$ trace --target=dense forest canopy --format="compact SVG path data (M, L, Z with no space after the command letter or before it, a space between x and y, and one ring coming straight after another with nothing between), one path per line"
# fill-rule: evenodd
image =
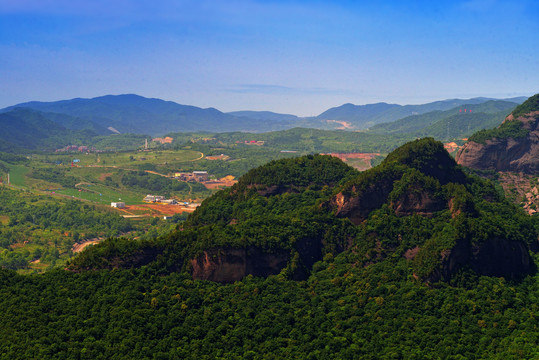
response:
M424 138L405 145L390 154L382 164L362 174L331 156L314 155L274 161L248 172L237 184L212 196L177 230L167 235L141 239L109 239L80 253L66 268L31 276L0 269L1 358L225 358L340 358L483 358L487 357L530 358L536 356L539 336L536 317L539 288L535 267L503 263L515 253L535 265L539 222L508 202L491 183L463 172L438 142ZM247 275L228 284L196 279L193 274L194 261L204 252L226 260L227 250L243 248L250 254L284 256L286 260L279 272L263 276ZM377 189L379 203L374 207L370 189ZM144 175L131 172L126 180ZM446 262L455 253L456 264ZM464 244L475 250L467 253Z

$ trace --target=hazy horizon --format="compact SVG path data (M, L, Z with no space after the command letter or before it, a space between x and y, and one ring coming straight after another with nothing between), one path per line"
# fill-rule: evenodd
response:
M0 0L0 108L28 101L50 101L131 93L204 108L213 107L225 112L246 110L267 111L305 116L317 115L330 108L347 103L359 105L380 102L403 104L421 104L445 99L482 97L505 98L534 95L539 83L539 59L533 49L539 47L539 4L533 1L480 0L401 3L397 1L283 1L240 0L223 3L214 1L165 1L159 2L124 0L118 2L50 0Z

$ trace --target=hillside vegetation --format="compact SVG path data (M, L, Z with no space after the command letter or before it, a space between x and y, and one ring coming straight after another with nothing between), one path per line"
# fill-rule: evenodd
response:
M220 132L235 131L263 132L284 130L299 127L323 129L340 129L345 122L345 129L356 131L366 129L376 124L395 121L416 114L422 114L435 111L445 111L465 104L473 105L486 103L493 99L482 98L442 100L420 105L402 105L382 103L360 105L346 104L329 109L317 116L302 118L287 114L278 114L266 111L241 111L225 113L213 108L204 109L194 106L184 105L169 101L147 98L132 94L109 95L88 99L79 98L54 102L39 102L35 101L16 105L2 110L9 111L16 107L36 110L47 114L48 118L67 128L74 130L87 129L100 133L109 132L108 128L112 127L122 133L142 133L154 136L172 132L216 131ZM526 98L516 98L501 102L521 103Z
M524 128L522 122L515 120L507 121L495 128L482 130L477 132L470 136L469 141L478 143L485 144L487 140L494 139L509 139L507 138L520 139L526 137L530 130Z
M359 173L327 155L279 160L249 172L231 189L219 192L206 201L180 230L170 235L149 240L110 239L85 251L68 266L73 271L53 270L39 276L21 276L7 270L0 270L1 359L44 358L175 358L198 359L223 358L305 359L452 358L535 358L539 336L536 317L539 280L532 267L519 268L511 255L520 248L519 259L534 264L538 256L529 257L528 249L537 249L537 221L509 204L488 182L464 174L436 141L424 139L402 146L375 169ZM248 259L285 259L281 270L273 274L248 275L229 284L197 279L198 255L206 251L208 264L215 258L235 263ZM371 189L381 189L380 197L368 198ZM248 246L241 258L238 249ZM465 243L475 250L468 254Z
M0 151L9 152L16 152L25 149L41 149L46 148L50 150L63 146L67 143L87 142L98 134L89 129L75 130L68 129L49 119L43 114L37 111L26 109L15 109L9 112L0 113L0 125L3 130L0 136Z
M522 277L535 269L527 254L527 248L537 248L537 238L529 219L506 200L489 184L477 178L465 175L439 143L429 139L422 139L405 145L391 153L380 166L359 174L335 158L324 156L313 156L275 161L247 173L231 188L220 192L204 202L177 233L171 235L162 244L164 248L162 258L156 264L173 263L175 268L187 268L198 264L200 254L220 254L224 256L216 266L226 266L228 250L250 248L244 261L249 264L249 253L261 251L263 261L278 260L285 266L270 267L269 274L284 270L292 278L305 278L314 263L330 253L334 256L343 251L352 249L357 262L367 264L387 259L413 259L409 265L416 275L427 281L450 280L469 270L479 275L505 276L510 279ZM248 268L233 273L222 281L238 280L250 273ZM82 255L72 263L74 267L92 268ZM202 273L210 279L216 274L206 272L201 264ZM89 252L96 251L104 244Z
M523 103L516 107L512 113L511 113L515 119L521 116L529 113L533 111L538 111L539 107L539 94L535 94L535 95L529 98Z
M478 130L487 129L498 126L508 114L518 104L511 102L498 100L496 101L493 100L478 104L466 104L444 111L435 111L409 116L393 122L380 124L373 126L369 130L376 133L384 134L412 134L418 137L430 136L440 140L447 140L458 139L469 136Z
M516 120L520 117L535 111L539 111L539 94L536 94L528 99L523 103L517 106L511 113L509 118L500 125L494 128L479 131L471 136L469 140L476 143L485 144L486 140L491 139L508 139L506 138L520 139L526 137L530 130L522 121Z

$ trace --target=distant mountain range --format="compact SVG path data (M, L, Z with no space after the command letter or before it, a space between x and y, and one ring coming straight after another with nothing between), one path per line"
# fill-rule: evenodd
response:
M503 100L489 100L484 103L474 104L467 103L445 111L438 110L416 115L412 115L392 122L378 124L371 127L369 130L376 133L394 134L415 133L418 137L427 136L432 136L439 139L446 139L465 136L468 136L479 130L498 126L503 120L517 105L517 103Z
M75 129L64 126L57 122L63 122L66 125L72 125L72 118L66 115L56 114L50 117L45 113L25 108L17 108L7 112L0 113L0 127L2 130L0 133L0 151L7 152L20 152L24 150L45 149L53 150L58 147L73 143L83 143L99 135L98 129L83 128ZM50 118L55 118L56 122ZM79 124L84 124L83 120Z
M458 125L472 131L488 127L497 126L503 117L519 104L527 99L523 97L501 100L483 98L443 100L421 105L402 105L382 103L362 105L345 104L341 106L329 109L318 116L301 118L290 114L280 114L267 111L240 111L225 113L213 108L201 108L158 99L153 99L131 94L125 95L110 95L88 99L79 98L53 102L27 102L4 108L0 112L3 129L11 129L0 134L0 144L2 148L21 147L28 149L40 148L47 144L51 145L63 143L60 139L81 139L99 135L110 135L116 133L148 134L153 136L176 132L195 132L199 131L218 132L242 131L247 132L264 132L290 129L296 127L326 129L362 130L372 127L372 131L383 132L409 133L434 126L434 131L440 132L441 125L436 123L451 116L457 116L459 107L466 107L474 111L489 114L479 119L470 130L470 123Z
M90 99L83 99L79 98L55 102L31 102L19 104L5 109L9 110L15 108L28 108L44 112L65 114L92 123L94 127L103 128L112 127L122 133L144 133L154 135L159 135L174 131L188 132L193 131L256 131L257 127L255 122L251 119L239 117L223 113L213 108L204 109L193 106L183 105L173 102L147 98L136 95L109 95Z
M410 116L423 114L435 111L445 111L465 105L472 105L479 104L498 99L478 97L470 99L453 99L440 101L419 105L402 105L382 103L362 105L345 104L338 107L332 108L314 118L318 120L333 120L349 122L354 129L365 129L381 123L386 123L394 121ZM504 101L514 103L514 106L523 102L528 98L525 97L519 97L508 99L501 99Z
M226 113L233 116L253 119L257 120L268 121L293 122L296 122L300 120L299 116L287 114L281 114L268 111L237 111L233 112Z

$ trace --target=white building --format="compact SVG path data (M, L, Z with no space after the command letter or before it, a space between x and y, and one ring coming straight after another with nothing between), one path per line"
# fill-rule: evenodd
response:
M164 200L165 200L165 198L164 196L154 195L148 195L142 200L145 202L160 202Z

